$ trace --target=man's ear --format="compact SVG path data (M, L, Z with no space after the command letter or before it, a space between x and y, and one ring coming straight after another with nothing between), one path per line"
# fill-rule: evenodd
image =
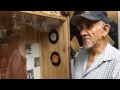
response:
M109 24L105 24L104 28L103 26L102 36L105 37L107 36L111 27Z

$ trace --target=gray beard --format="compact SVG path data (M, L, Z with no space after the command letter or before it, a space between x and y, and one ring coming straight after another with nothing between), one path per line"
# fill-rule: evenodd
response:
M90 49L95 45L91 44L93 45L84 45L82 46L86 49Z

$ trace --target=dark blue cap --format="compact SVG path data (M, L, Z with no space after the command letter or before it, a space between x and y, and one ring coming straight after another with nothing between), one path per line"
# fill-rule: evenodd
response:
M79 25L81 18L85 18L91 20L101 20L105 22L107 24L108 24L112 21L111 20L108 15L106 11L85 11L80 15L76 15L72 17L71 21L73 25Z

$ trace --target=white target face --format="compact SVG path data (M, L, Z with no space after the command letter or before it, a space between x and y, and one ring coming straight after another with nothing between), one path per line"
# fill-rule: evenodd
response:
M51 38L52 41L55 41L57 36L56 35L55 33L52 33L50 38Z

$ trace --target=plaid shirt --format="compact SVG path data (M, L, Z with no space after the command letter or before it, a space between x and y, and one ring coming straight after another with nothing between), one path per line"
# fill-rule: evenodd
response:
M82 49L78 55L76 59L76 61L74 69L73 79L120 79L120 51L115 48L114 47L109 44L111 43L107 43L107 45L103 52L99 56L88 69L85 73L85 63L88 59L88 56L89 54L86 49Z

